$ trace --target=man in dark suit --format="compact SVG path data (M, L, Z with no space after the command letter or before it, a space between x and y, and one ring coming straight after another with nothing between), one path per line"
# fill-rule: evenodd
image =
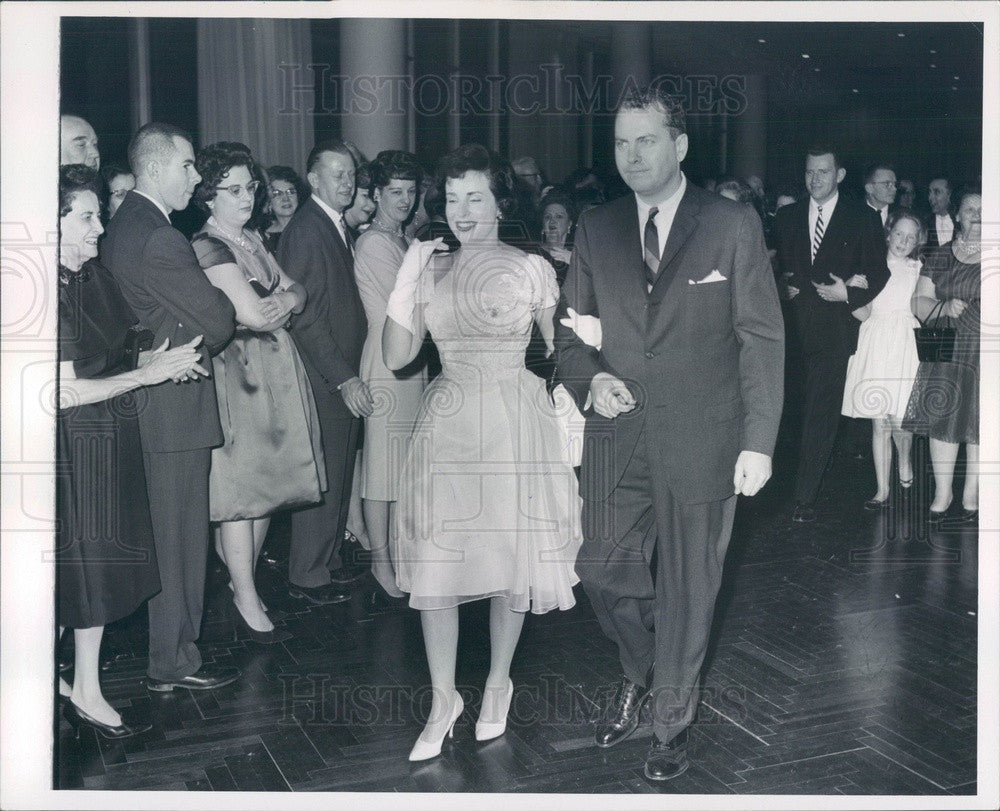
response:
M927 249L946 244L952 240L954 232L954 219L951 212L951 197L952 189L949 180L944 177L937 177L931 180L928 190L928 201L931 208L931 212L927 220L928 230Z
M883 229L887 226L890 209L895 201L897 189L897 182L895 172L891 165L884 163L876 163L866 169L864 179L865 199L867 206L878 213Z
M783 325L760 220L752 209L693 186L679 169L688 147L683 107L657 87L630 94L620 106L614 126L617 168L634 193L584 213L578 223L573 254L557 317L558 377L587 412L581 479L584 539L576 567L604 632L617 643L625 676L606 721L596 731L597 746L613 746L635 731L643 702L652 700L654 739L644 770L649 779L668 780L686 770L688 733L698 702L698 679L707 644L738 494L754 495L768 479L782 404ZM598 318L604 341L580 339L593 319Z
M839 185L846 175L833 150L820 146L808 151L805 176L809 198L777 211L774 227L775 260L778 276L787 278L792 311L801 344L806 372L800 457L795 486L796 505L792 518L796 522L815 521L815 502L836 437L843 400L848 358L856 349L860 322L850 314L868 303L883 289L889 277L882 224L878 213L867 205L859 204L839 194Z
M359 375L360 358L367 331L367 321L354 276L352 246L343 215L355 195L355 163L347 146L337 140L317 144L307 159L307 176L313 194L297 211L283 232L278 247L278 262L289 276L303 285L309 295L305 309L292 321L291 332L300 351L313 390L320 419L328 485L328 489L319 505L293 512L289 570L289 595L316 604L340 603L351 598L345 584L357 569L341 560L340 549L346 527L361 420L372 412L373 399Z
M149 656L147 688L154 691L170 691L177 687L211 689L234 681L241 673L232 666L204 666L195 643L200 634L209 533L208 488L211 448L223 442L213 379L195 378L179 384L167 382L143 391L148 399L139 406L139 417L150 506L162 591L149 602ZM185 209L200 177L195 168L191 137L172 125L151 123L138 130L128 148L129 161L136 178L136 188L125 196L101 243L100 259L115 277L141 326L154 332L156 347L166 339L175 347L202 335L202 368L211 370L210 354L219 353L233 335L235 312L227 296L209 283L188 241L169 222L170 211Z

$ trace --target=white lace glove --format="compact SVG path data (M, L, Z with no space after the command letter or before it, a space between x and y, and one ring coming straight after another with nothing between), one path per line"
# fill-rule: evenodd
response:
M589 315L581 315L571 308L567 308L568 317L560 318L560 324L573 330L581 341L590 346L600 350L602 343L602 330L600 318Z
M386 311L386 316L412 333L414 328L412 322L418 282L421 274L435 250L443 243L443 237L428 242L414 241L408 248L398 272L394 288L388 299Z

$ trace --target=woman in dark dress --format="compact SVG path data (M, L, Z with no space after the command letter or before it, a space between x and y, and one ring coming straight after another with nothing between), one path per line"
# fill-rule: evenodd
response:
M212 360L224 445L213 449L209 489L210 517L220 525L215 549L229 570L236 622L259 644L275 644L291 638L287 631L277 629L255 586L254 572L273 512L319 501L326 484L320 429L312 393L301 359L285 327L291 316L302 312L307 292L284 273L249 223L258 186L255 163L247 146L234 142L219 142L199 150L195 165L202 179L195 191L194 202L210 215L202 231L193 236L192 246L209 281L227 295L236 311L237 328L232 342Z
M75 666L72 688L60 677L59 690L67 718L74 726L89 725L108 738L127 737L150 727L125 723L103 696L99 680L98 657L104 625L126 616L159 591L160 583L154 550L136 414L143 397L129 392L202 372L194 347L201 339L168 351L166 343L144 356L140 368L135 369L127 349L130 329L136 320L110 274L97 263L83 264L97 255L97 241L102 231L95 170L71 164L60 171L59 314L59 369L57 435L57 612L60 629L74 628Z
M267 197L269 202L267 220L261 234L266 248L274 256L277 251L277 244L284 229L301 203L309 198L309 188L293 169L287 166L275 165L267 169Z
M960 444L965 444L967 462L961 509L958 519L973 524L978 518L979 403L979 361L981 300L981 196L977 191L962 194L957 216L958 228L952 241L927 254L911 303L913 314L923 321L931 316L942 317L957 330L951 363L920 363L902 426L904 430L929 436L935 489L930 511L931 523L940 522L948 511L953 497L952 489L955 465Z

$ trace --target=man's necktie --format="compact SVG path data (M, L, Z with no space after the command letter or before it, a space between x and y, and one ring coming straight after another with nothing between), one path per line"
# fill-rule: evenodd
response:
M655 207L650 210L644 229L644 254L645 274L648 287L652 287L655 282L658 271L660 260L658 230L654 219L659 209Z
M823 238L825 227L823 219L822 206L817 206L818 212L812 242L812 261L814 262L817 253Z

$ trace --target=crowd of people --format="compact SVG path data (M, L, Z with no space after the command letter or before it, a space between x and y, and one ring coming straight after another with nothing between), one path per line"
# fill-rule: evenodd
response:
M465 708L455 685L459 604L489 598L491 659L476 729L478 741L502 736L515 687L509 671L525 614L569 609L581 580L602 627L620 649L623 681L594 737L598 747L613 746L634 732L644 703L653 707L655 737L644 768L650 780L668 780L687 769L687 737L738 495L754 496L768 480L782 410L785 337L794 338L805 372L793 522L811 522L842 415L871 420L876 491L863 508L877 511L913 488L912 434L929 435L935 487L928 518L939 523L950 508L959 445L968 460L958 521L975 522L977 511L980 194L932 177L926 214L890 164L876 163L864 174L862 200L839 191L846 172L834 147L818 146L804 156L804 188L771 195L760 177L722 177L699 188L680 169L688 148L684 112L678 101L651 87L626 97L615 118L614 179L584 168L552 186L532 156L508 161L480 145L464 144L428 168L404 150L387 150L369 159L343 140L320 141L302 167L267 166L242 143L220 141L195 151L192 136L169 124L149 123L133 134L125 164L102 165L95 130L78 115L61 116L59 343L59 486L58 621L76 637L72 685L60 676L58 698L69 722L112 738L141 734L150 724L121 716L100 691L99 652L104 626L149 603L148 690L212 690L241 678L237 668L203 663L198 648L210 543L228 571L234 619L253 642L268 645L289 639L280 612L264 604L254 578L274 513L292 511L286 575L289 597L315 606L346 602L364 574L373 612L407 602L420 613L433 696L430 715L409 759L434 758ZM913 328L946 320L955 330L951 358L920 361ZM171 220L193 201L202 216L194 233L183 233ZM370 563L359 567L351 548L366 546ZM97 425L109 443L86 441Z

